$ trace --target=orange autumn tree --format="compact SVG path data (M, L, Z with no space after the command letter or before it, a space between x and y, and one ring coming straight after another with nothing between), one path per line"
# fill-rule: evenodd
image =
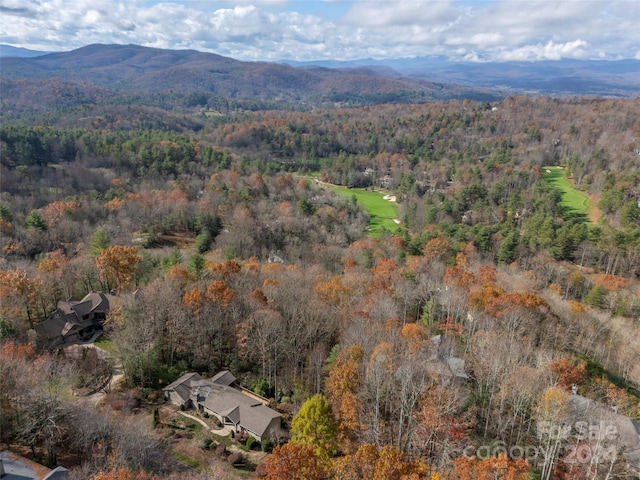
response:
M504 293L495 297L486 305L485 309L490 315L499 316L511 311L515 308L523 308L533 310L546 306L548 304L540 296L527 292L515 292L513 293Z
M80 205L77 201L55 201L45 206L42 216L49 226L53 226L66 215L69 215L78 209Z
M136 247L121 246L118 245L104 249L96 259L96 264L99 270L100 277L109 289L114 286L119 290L135 281L137 277L138 267L142 259Z
M378 458L375 465L375 471L372 480L385 480L395 478L399 479L406 475L411 473L411 465L405 462L405 454L394 446L387 445L380 450Z
M90 476L90 480L155 480L160 478L158 476L145 471L133 471L124 467L123 469L117 469L106 472L101 472L91 477Z
M201 290L198 288L193 288L185 293L183 297L183 304L190 309L193 314L196 315L200 313L206 304L207 300L206 296L202 294Z
M445 273L443 280L447 285L453 288L458 288L464 290L468 290L475 281L475 277L472 271L465 269L463 265L458 264L448 268Z
M407 344L409 351L411 355L418 353L428 346L432 344L428 329L421 325L416 323L407 323L402 327L401 336Z
M332 306L339 307L350 299L353 293L353 288L344 284L342 278L343 277L335 276L327 280L321 279L314 288L314 293L325 303Z
M468 302L470 307L479 310L486 310L487 306L492 304L497 298L504 294L504 289L490 285L483 285L472 290L469 296L469 300Z
M13 360L22 360L31 361L36 357L36 353L34 349L32 344L22 344L11 341L6 341L2 346L1 352L3 357Z
M451 255L452 251L451 244L447 240L437 237L428 241L425 246L423 250L425 259L429 261L433 261L438 260L445 262Z
M221 263L209 261L208 260L206 264L209 271L214 275L227 276L240 273L242 267L237 261L233 260L229 260Z
M384 258L380 258L376 266L372 270L374 275L374 279L369 288L371 292L378 290L386 290L393 291L393 281L398 273L398 264L392 259Z
M441 476L437 472L428 473L428 468L424 463L410 460L401 450L393 446L387 446L380 448L374 444L364 442L355 453L334 459L331 468L332 478L338 480L434 480L441 480Z
M207 296L211 299L221 304L225 309L229 306L231 301L235 296L235 292L230 288L228 286L226 282L222 280L216 280L211 283L207 289Z
M460 480L529 480L529 474L531 470L531 466L525 459L512 460L508 459L505 453L501 452L497 457L493 457L481 460L477 458L460 457L454 461L455 467L456 478Z
M490 286L494 286L497 282L497 273L494 266L490 265L485 265L480 267L479 267L477 275L478 281L483 285Z
M580 360L577 362L573 362L565 357L563 357L547 365L547 369L553 373L558 378L558 385L566 389L570 389L572 385L580 385L588 378L587 364L584 360Z
M289 443L276 447L273 451L272 455L267 459L265 467L266 473L265 480L321 480L329 478L328 471L321 460L316 457L315 451L313 446L304 444Z
M360 414L360 406L357 394L362 382L362 374L364 351L360 345L353 345L345 351L340 352L329 373L329 377L327 381L327 394L335 412L338 428L340 445L345 452L352 452L356 446L357 434L360 428L359 418Z
M191 278L188 270L184 266L180 265L173 265L166 275L167 279L173 282L181 289L185 288L189 282Z
M34 326L37 295L42 282L37 279L31 279L25 270L16 268L12 271L0 270L0 312L10 318L22 317L26 319L31 329Z

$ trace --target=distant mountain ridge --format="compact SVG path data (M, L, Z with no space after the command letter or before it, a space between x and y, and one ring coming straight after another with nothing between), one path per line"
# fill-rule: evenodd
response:
M441 56L380 60L366 59L351 61L329 61L307 62L283 61L284 63L303 68L318 66L330 68L348 68L359 67L391 69L401 76L436 82L480 87L510 89L517 93L531 93L555 95L584 95L634 97L640 95L640 60L628 59L614 61L596 60L577 60L569 59L532 62L453 62Z
M51 53L51 52L40 51L32 50L24 48L11 46L6 44L0 44L0 58L10 57L29 58L36 57L44 55Z
M201 92L232 98L252 98L266 100L283 100L316 104L336 103L350 105L361 105L385 103L416 103L462 97L483 100L492 100L500 97L488 89L442 84L400 75L389 68L376 66L371 68L355 67L337 69L312 66L300 68L275 63L257 62L243 62L218 55L191 50L168 50L129 45L106 45L94 44L68 52L55 53L33 58L3 58L1 74L5 80L47 81L53 79L81 84L90 84L104 88L144 92Z
M317 107L348 107L392 103L416 103L465 98L482 101L494 101L511 94L545 94L555 96L579 95L633 97L640 95L640 60L601 62L569 60L555 62L455 63L443 57L429 57L380 61L366 59L350 62L293 62L289 63L244 62L215 54L189 50L169 50L130 45L111 45L93 44L72 51L28 56L10 56L11 50L2 50L0 80L3 92L2 101L5 118L31 111L44 111L90 104L126 104L131 101L163 108L211 106L213 96L216 110L226 102L234 102L234 108L306 110ZM21 55L32 55L33 51L22 51Z

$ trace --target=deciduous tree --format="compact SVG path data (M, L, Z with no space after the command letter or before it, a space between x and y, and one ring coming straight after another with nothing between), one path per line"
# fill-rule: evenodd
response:
M104 249L96 259L96 263L103 281L109 287L113 285L118 289L121 289L135 281L137 277L138 267L142 260L137 248L117 245Z
M463 480L529 480L530 476L531 467L525 459L509 460L505 453L500 453L499 456L480 460L476 458L471 458L461 457L455 461L455 471L458 479Z
M316 455L315 449L312 445L290 442L290 443L276 447L266 463L266 480L322 480L328 478L328 473L322 462Z
M311 446L314 450L315 454L318 458L328 458L337 454L337 435L338 431L331 404L323 394L316 394L304 403L299 411L292 420L292 429L291 427L292 438L291 443Z

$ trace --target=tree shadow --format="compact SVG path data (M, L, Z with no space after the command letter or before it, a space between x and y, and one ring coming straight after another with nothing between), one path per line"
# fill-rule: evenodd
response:
M563 206L561 210L561 214L562 218L566 221L573 221L577 223L592 223L587 214L578 211L570 207Z

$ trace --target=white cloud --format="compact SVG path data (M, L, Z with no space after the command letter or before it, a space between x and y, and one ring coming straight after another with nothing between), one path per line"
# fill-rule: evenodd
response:
M551 41L544 45L540 44L528 45L512 50L505 51L498 54L496 60L503 61L529 61L552 60L559 60L564 58L581 59L588 58L587 50L588 44L580 39L575 41L561 44L557 44Z
M464 0L369 0L339 1L229 0L213 3L207 0L188 0L154 3L137 0L0 0L0 42L42 50L68 50L92 43L131 43L163 48L191 48L210 51L244 60L384 58L441 55L477 61L518 59L532 61L543 59L574 58L635 58L640 49L636 20L640 17L640 3L635 0L610 1L598 0L495 0L479 2Z
M436 26L453 21L459 14L459 8L455 6L453 1L449 0L424 1L418 0L405 0L389 1L356 1L352 8L343 18L344 22L350 25L375 28L402 27L418 25L424 28L431 26Z

